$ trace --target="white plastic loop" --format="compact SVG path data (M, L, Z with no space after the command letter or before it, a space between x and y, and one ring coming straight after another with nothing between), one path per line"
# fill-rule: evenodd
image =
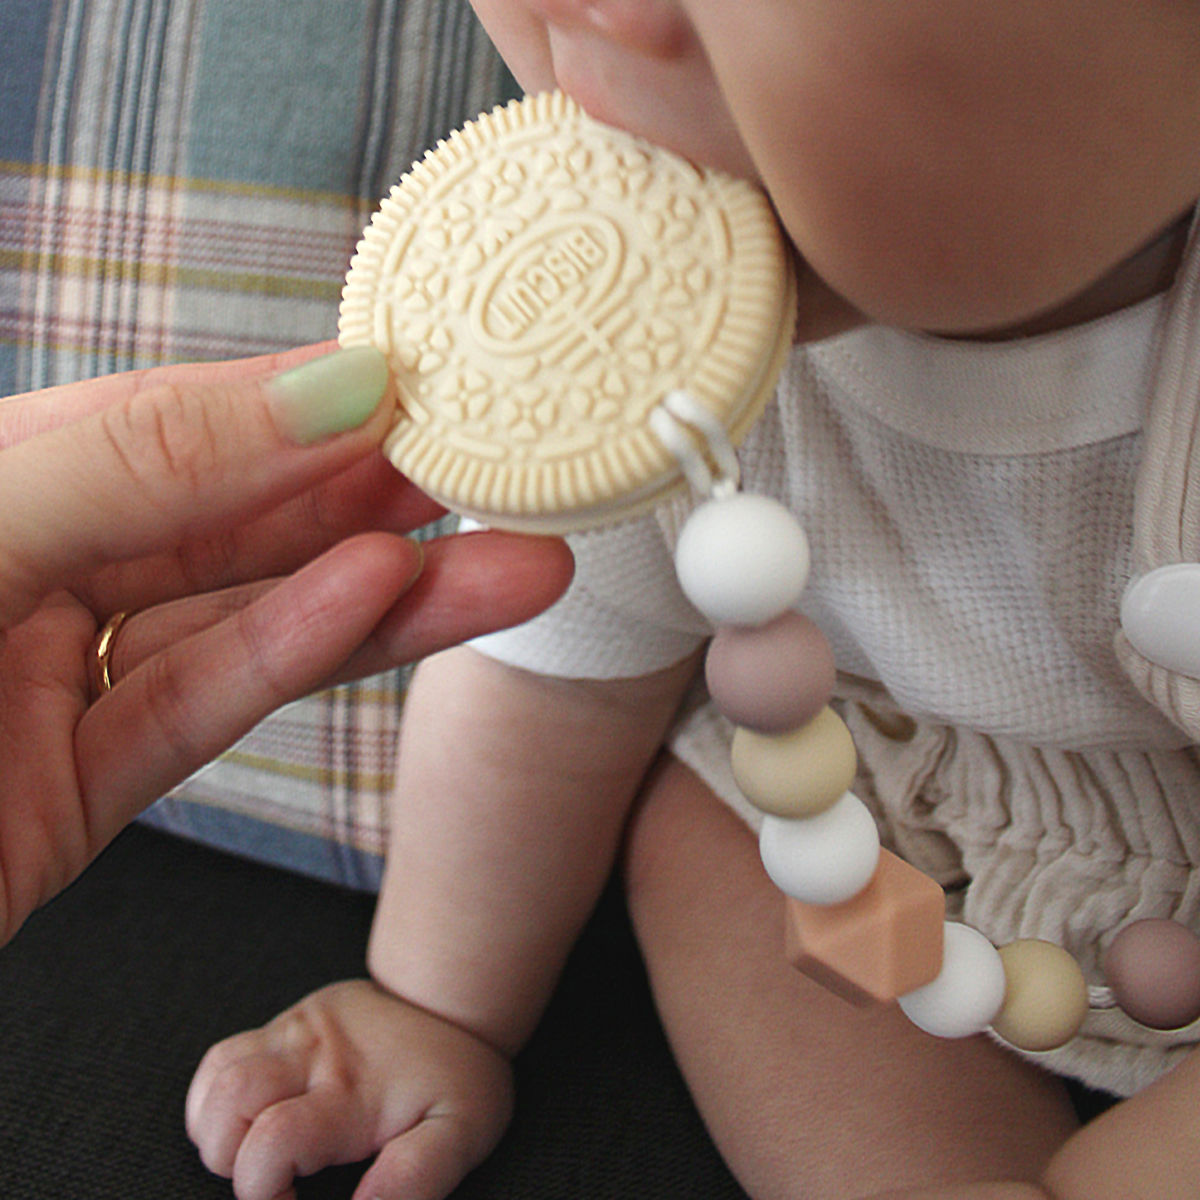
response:
M651 430L677 462L694 490L700 494L716 498L736 492L740 481L740 468L735 451L726 431L717 418L687 391L673 389L648 416ZM697 434L716 469L715 473L696 442Z

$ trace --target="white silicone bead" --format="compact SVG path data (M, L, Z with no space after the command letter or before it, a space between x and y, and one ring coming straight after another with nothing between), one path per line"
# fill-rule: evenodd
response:
M705 502L692 513L681 531L675 554L676 571L686 597L714 625L757 626L774 619L793 606L805 587L810 563L808 541L802 528L786 507L770 497L737 493Z
M829 808L814 816L790 819L766 815L760 833L760 852L766 872L779 889L789 896L806 903L831 906L853 898L870 882L879 860L880 850L878 831L869 810L853 793L847 792Z
M978 931L964 924L947 922L944 931L943 965L940 973L932 982L899 998L898 1004L911 1021L927 1033L944 1038L959 1038L973 1035L986 1029L1000 1011L1005 997L1006 981L1002 959L993 945Z
M1158 568L1132 581L1126 590L1121 604L1120 622L1128 640L1138 652L1155 664L1194 678L1200 678L1200 563L1177 563Z

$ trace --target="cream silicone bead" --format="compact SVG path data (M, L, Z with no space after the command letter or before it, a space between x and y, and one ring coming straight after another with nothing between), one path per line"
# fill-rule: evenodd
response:
M739 727L734 732L731 749L731 767L736 783L749 802L761 811L777 816L794 818L815 816L832 806L852 786L857 768L857 757L852 737L841 718L830 707L825 707L811 720L798 728L779 734L766 734Z
M760 831L760 854L767 873L779 889L792 898L811 904L829 905L842 903L858 894L871 880L880 856L879 836L874 820L866 806L852 792L846 792L834 805L814 816L792 820L766 815Z
M679 581L688 600L714 625L758 626L776 618L793 606L807 582L810 559L807 537L797 521L785 506L766 495L735 493L706 501L690 515L680 534L675 553L675 565Z
M1003 1006L992 1023L993 1032L1016 1048L1037 1052L1056 1049L1072 1039L1079 1030L1088 1011L1088 990L1082 971L1070 953L1058 945L1039 939L1021 939L1002 946L998 951L1006 976L1006 992Z
M984 936L970 926L949 922L945 924L942 970L932 982L899 998L898 1004L911 1021L925 1032L942 1038L961 1038L981 1032L991 1025L1004 1001L1006 985L1004 968L998 952Z

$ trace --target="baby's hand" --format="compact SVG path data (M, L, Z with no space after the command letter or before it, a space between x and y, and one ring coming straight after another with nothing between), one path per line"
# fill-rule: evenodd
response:
M463 1029L396 998L368 980L337 983L313 993L260 1029L245 1032L217 1044L205 1055L190 1086L186 1110L188 1132L209 1169L232 1180L237 1200L293 1200L292 1180L334 1164L355 1162L378 1154L355 1193L356 1200L440 1200L493 1149L507 1125L512 1106L512 1074L507 1059Z

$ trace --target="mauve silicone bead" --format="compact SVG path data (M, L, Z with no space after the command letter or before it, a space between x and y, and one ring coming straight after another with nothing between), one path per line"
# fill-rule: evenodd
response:
M733 723L762 733L781 733L808 723L829 701L835 682L834 654L823 634L811 620L796 611L788 611L765 625L754 628L727 625L718 630L709 647L705 667L707 685L718 710Z
M1120 1008L1137 1022L1154 1029L1175 1029L1190 1024L1200 1016L1200 938L1181 923L1168 919L1143 919L1128 925L1117 934L1104 957L1103 966L1105 977Z

